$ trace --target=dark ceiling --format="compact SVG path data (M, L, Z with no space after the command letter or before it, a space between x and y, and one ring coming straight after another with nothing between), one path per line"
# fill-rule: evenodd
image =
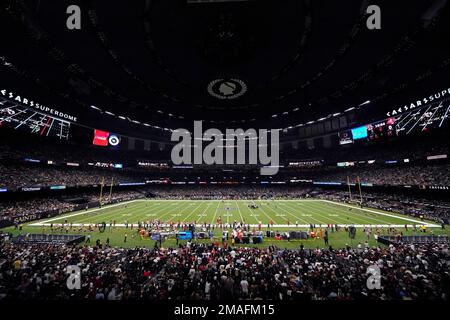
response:
M208 120L211 124L250 127L284 127L316 119L371 100L370 112L380 113L410 96L414 97L448 86L450 31L446 0L382 1L350 0L341 1L329 0L261 0L225 3L188 4L186 0L85 1L65 0L2 1L1 38L0 55L6 63L0 67L0 87L27 94L38 96L43 102L67 108L85 122L112 120L113 116L93 110L91 105L112 113L163 127L176 128L196 120ZM219 99L208 93L208 84L219 79L238 79L232 83L247 89L236 99ZM370 4L380 5L382 12L382 30L367 30L365 9ZM66 29L66 8L73 3L82 8L82 29L73 31Z

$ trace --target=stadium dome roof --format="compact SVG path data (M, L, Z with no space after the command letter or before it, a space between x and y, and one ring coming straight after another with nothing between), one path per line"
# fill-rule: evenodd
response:
M370 100L377 110L388 109L411 94L418 95L443 86L449 63L448 49L449 29L444 26L446 19L442 15L446 0L376 1L382 10L382 30L370 31L366 26L368 0L347 0L345 6L340 1L276 0L224 2L199 4L184 0L106 1L57 1L7 0L1 6L6 19L0 19L2 50L0 87L40 97L45 102L68 108L86 122L103 121L114 117L135 119L135 124L149 123L162 128L180 128L195 120L207 120L212 126L283 127L336 113ZM76 3L82 8L82 29L70 31L66 27L66 7Z

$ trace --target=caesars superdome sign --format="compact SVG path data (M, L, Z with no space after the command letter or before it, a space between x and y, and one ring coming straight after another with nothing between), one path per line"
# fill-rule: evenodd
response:
M435 102L445 98L450 98L450 88L446 89L426 97L420 100L414 101L409 104L402 107L400 107L389 112L387 114L388 117L395 116L401 113L407 112L413 109L422 107L428 104L429 103Z
M25 97L21 96L7 90L3 89L4 90L0 90L0 95L4 97L32 108L36 110L36 111L40 111L62 119L74 122L77 122L77 117L57 110L55 109L38 103Z

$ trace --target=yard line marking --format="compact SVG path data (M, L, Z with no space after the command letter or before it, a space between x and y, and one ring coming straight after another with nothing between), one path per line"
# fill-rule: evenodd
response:
M239 206L238 202L235 200L236 205L238 209L239 214L241 219L241 223L246 223L243 221L245 221L242 215L242 213Z
M288 214L293 216L297 219L306 223L308 223L308 221L304 219L300 218L281 207L281 204L283 203L279 203L280 205L280 206L276 208L279 208ZM270 210L274 212L276 215L276 211L269 206L268 206ZM286 218L285 220L287 220ZM284 204L283 205L284 207ZM294 223L295 225L295 222Z
M293 214L292 214L288 211L287 210L280 207L283 210L289 214L297 218L298 219L302 220L306 222L309 222L306 219L302 219ZM318 224L327 224L321 220L318 219L314 217L314 214L312 214L310 218L316 221L320 223ZM282 205L295 210L295 207L293 207L287 204L282 204Z
M306 204L304 204L306 207L311 208L311 211L320 216L331 220L331 218L327 217L326 217L320 213L317 212L320 211L320 208L316 208ZM343 223L348 223L348 221L344 218L340 216L336 217L333 217L334 223L330 223L328 224ZM367 221L358 217L358 218L355 217L356 215L346 212L344 212L343 210L342 215L347 215L347 217L351 216L356 220L362 221L363 222L367 222ZM379 220L372 218L373 219L378 221L382 223L382 224L386 224L389 222ZM370 224L371 223L367 224L370 225ZM342 210L344 209L339 209Z
M43 221L42 224L54 221L69 218L71 217L89 213L107 209L122 205L129 203L135 202L146 201L145 199L135 199L137 200L132 200L115 204L109 205L104 206L101 208L90 209L86 211L81 210L75 213L66 215L64 214L61 215L51 219ZM34 223L32 224L27 225L29 226L37 226L41 225L41 223Z
M116 207L110 210L106 210L100 213L93 216L88 213L87 212L86 217L81 216L80 219L76 219L76 223L82 223L87 224L96 223L93 221L98 220L108 221L115 220L120 220L124 219L123 216L119 216L119 211L129 212L133 216L137 216L135 215L145 209L140 207L139 202L132 202L129 209L125 207L129 204L125 203L124 202L123 206ZM153 207L153 203L150 207L151 208Z
M268 223L271 219L273 221L274 219L266 213L264 209L263 210L262 205L263 204L259 203L258 209L262 211L263 213L269 220ZM287 219L283 218L283 219L287 221Z
M359 220L364 222L364 218L363 220L362 217L358 216L361 214L359 213L348 212L342 211L346 213L344 214L348 214L354 218L355 220ZM365 218L376 221L379 223L384 224L389 224L389 221L382 220L374 218L375 217L366 216ZM368 223L366 224L371 225L373 225L374 224ZM340 209L338 210L342 210L344 209ZM360 209L359 207L358 209ZM400 218L399 220L401 220Z
M211 224L214 224L216 219L217 211L219 207L221 202L219 201L217 206L214 212L214 214L212 219Z
M175 206L168 207L164 207L160 209L163 210L167 210L167 212L155 218L158 219L156 220L163 221L162 218L167 215L173 214L179 210L180 210L180 215L181 213L182 215L184 211L191 208L189 206L185 206L183 210L184 203L175 203ZM182 206L181 209L180 208L180 206ZM173 203L169 204L172 205L172 204Z
M272 217L266 214L266 213L262 208L263 203L259 203L259 208L269 219L268 224L270 221L270 220L274 221L276 220ZM269 205L266 205L266 207L268 207L275 213L275 217L277 217L276 215L277 213L272 209L271 209ZM284 221L288 221L288 219L281 216L280 217L280 218L286 220Z
M193 213L197 211L200 206L204 205L203 201L202 203L201 201L200 203L194 210L181 221L185 222L186 222L186 221ZM207 206L206 209L202 212L204 213L208 208Z
M407 221L413 222L420 225L424 225L430 227L439 227L438 225L434 224L425 223L422 221L420 221L404 217L401 217L386 213L383 213L376 211L364 208L360 208L345 204L343 204L336 202L328 200L321 200L328 203L338 204L336 205L338 205L351 208L355 208L360 209L360 210L369 212L384 216L386 216L401 219Z
M343 221L339 222L339 217L333 217L333 219L320 213L321 209L315 207L307 204L300 204L299 202L299 206L304 206L306 211L307 209L310 213L311 211L311 218L319 222L320 225L325 225L337 223L346 223L344 219L340 219ZM326 219L325 220L325 222L316 218L314 217L318 217ZM326 222L328 221L326 220L333 220L334 223L330 223L331 221ZM285 204L287 205L285 206L291 206L289 205Z
M120 220L125 219L121 216L119 216L119 213L127 208L118 207L110 210L106 210L95 215L95 216L88 214L84 215L86 216L82 216L78 219L75 219L77 223L88 223L86 224L92 223L97 219L105 221L110 220L111 216L116 218L116 220ZM133 207L133 210L128 210L125 212L129 212L131 213L138 209ZM132 207L135 204L131 204Z

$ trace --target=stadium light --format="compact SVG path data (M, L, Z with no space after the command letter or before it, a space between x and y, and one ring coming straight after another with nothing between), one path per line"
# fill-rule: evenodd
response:
M368 100L359 105L360 106L366 105L372 103L370 102L372 101Z

